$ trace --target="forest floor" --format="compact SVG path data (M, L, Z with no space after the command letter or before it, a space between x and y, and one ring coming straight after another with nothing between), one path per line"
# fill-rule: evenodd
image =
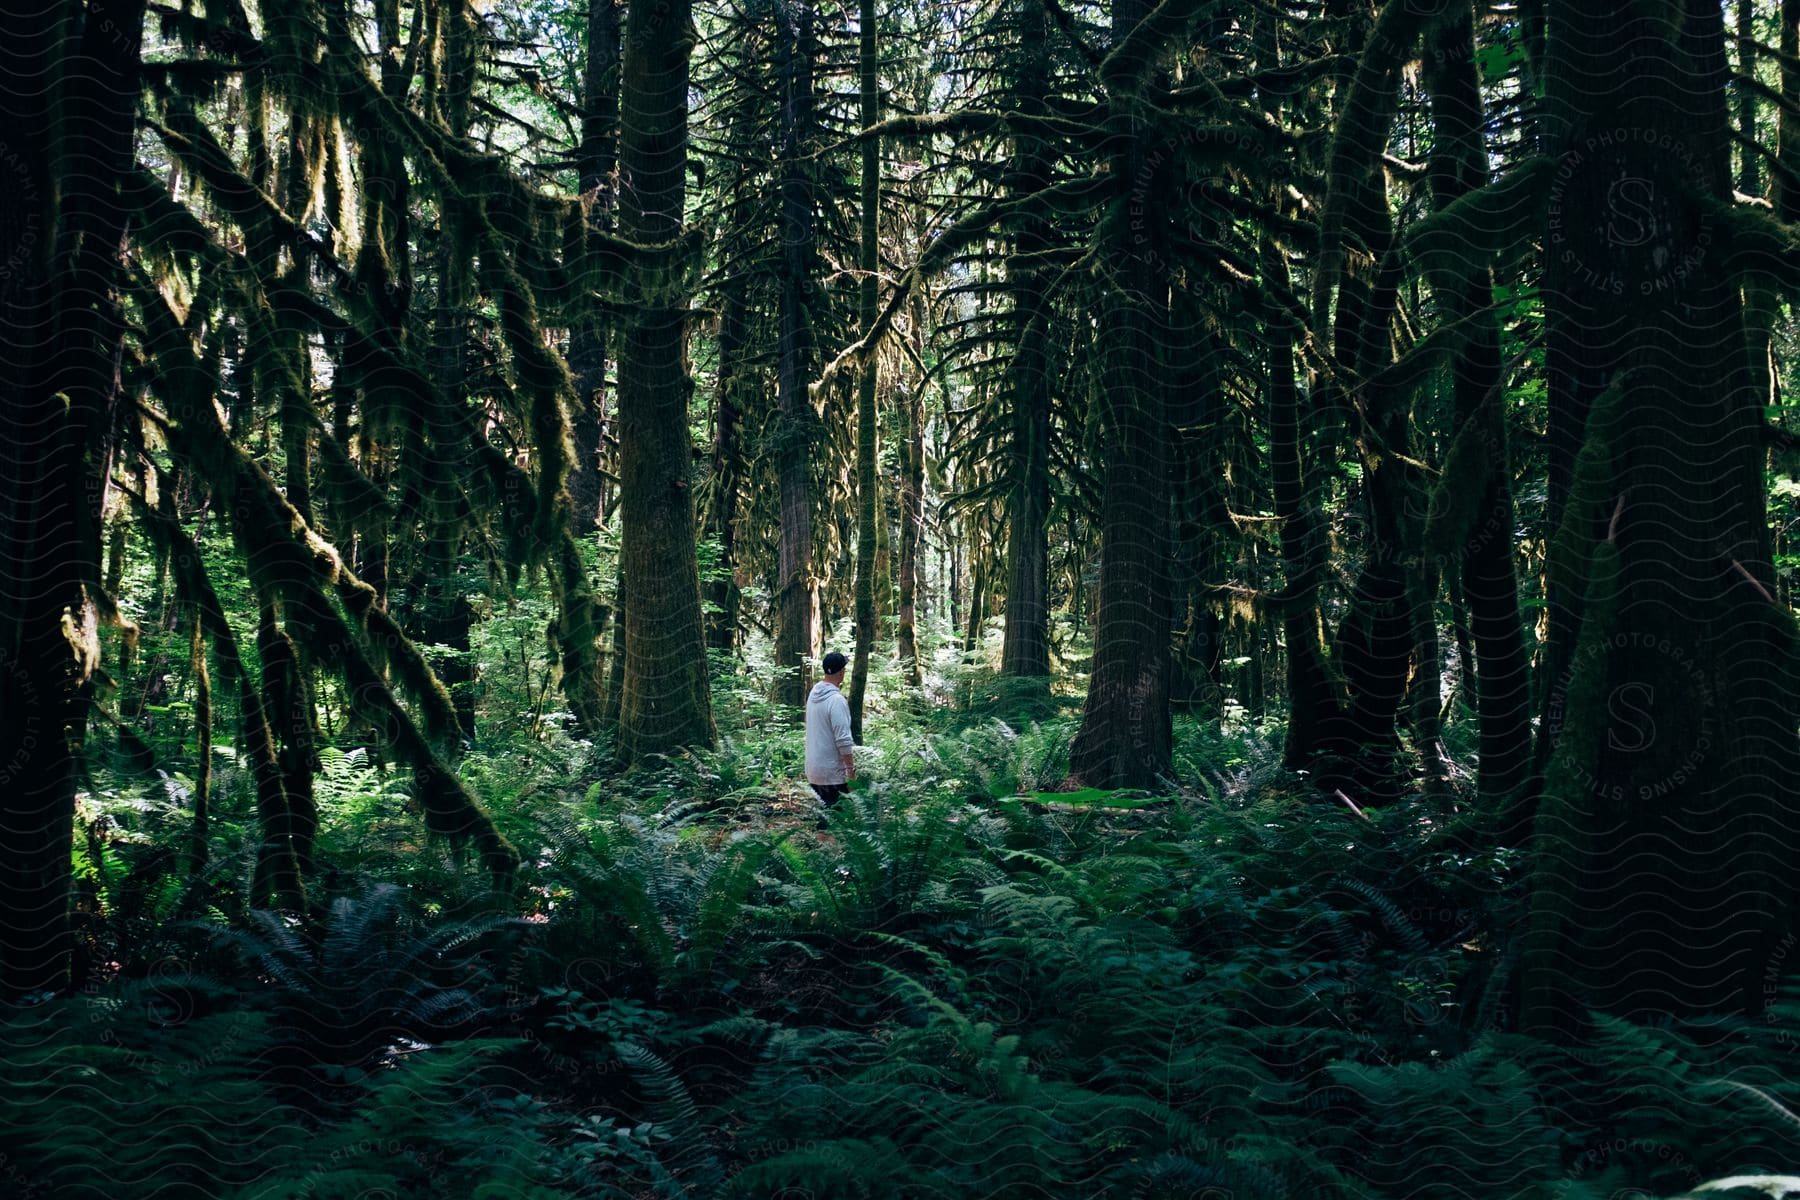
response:
M1178 719L1178 790L1164 797L1038 795L1064 780L1075 714L1055 706L1009 721L990 705L884 720L864 753L867 788L847 795L819 830L817 801L798 779L799 734L754 722L728 727L720 749L614 775L600 769L600 749L557 735L470 754L462 771L526 859L514 894L500 899L456 849L423 839L401 777L352 744L327 750L318 786L324 833L307 918L242 907L254 813L234 762L218 766L213 866L197 881L176 871L188 819L179 773L146 778L98 770L82 808L83 987L75 995L14 1012L0 1031L0 1168L11 1196L510 1196L1255 1197L1670 1196L1712 1179L1800 1165L1800 995L1774 989L1762 1018L1701 1027L1600 1020L1584 1044L1558 1047L1511 1032L1507 1015L1523 912L1519 849L1471 841L1468 796L1413 796L1360 817L1279 768L1279 726Z

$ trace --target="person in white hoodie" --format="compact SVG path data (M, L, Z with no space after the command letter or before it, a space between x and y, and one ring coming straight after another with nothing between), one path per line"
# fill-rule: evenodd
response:
M840 690L847 661L842 653L831 651L822 660L822 679L811 689L805 708L805 769L807 780L827 809L846 791L848 782L856 778L849 706Z

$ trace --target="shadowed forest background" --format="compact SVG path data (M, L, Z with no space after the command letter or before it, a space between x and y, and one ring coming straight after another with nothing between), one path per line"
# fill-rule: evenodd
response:
M1800 698L1794 609L1800 430L1787 402L1800 357L1800 2L1676 0L948 0L37 0L0 14L0 1193L23 1197L1642 1197L1800 1194ZM800 707L825 649L846 652L860 780L827 815L802 780Z

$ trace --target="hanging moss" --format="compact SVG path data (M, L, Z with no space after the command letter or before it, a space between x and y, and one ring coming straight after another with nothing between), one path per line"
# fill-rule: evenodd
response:
M429 827L456 840L475 840L485 863L504 881L516 866L518 857L470 794L455 779L376 669L355 629L361 627L424 710L432 737L451 742L457 725L448 695L418 650L377 601L373 589L350 573L333 547L316 534L282 496L263 468L233 443L219 417L185 336L174 324L160 294L139 277L132 291L144 316L149 348L157 360L159 388L175 418L170 430L170 447L210 484L231 519L234 540L250 568L252 584L260 593L284 597L299 615L291 630L309 641L306 648L316 662L336 666L358 713L375 725L390 748L413 768ZM328 597L338 596L351 618L341 616Z
M327 510L337 515L332 529L341 538L371 525L382 525L392 518L395 511L384 491L376 486L350 458L343 445L331 431L320 428L318 442L322 467L319 489Z
M270 898L287 907L303 910L305 901L303 878L290 835L292 814L267 715L202 560L172 514L148 505L141 494L133 494L142 527L171 565L177 592L211 642L214 655L237 685L242 735L256 789L258 818L263 834L252 885L252 903L261 903ZM173 492L166 484L157 490L166 496Z
M547 348L533 292L498 247L489 245L481 260L500 309L501 329L511 356L515 377L527 397L537 463L535 542L547 552L557 544L567 521L567 485L574 452L566 402L574 387L565 361Z
M464 509L499 514L507 563L515 569L534 553L531 529L537 501L527 475L488 442L467 405L435 402L421 406L416 398L439 393L424 370L403 358L404 349L367 334L295 287L277 284L264 291L240 261L215 245L189 213L145 176L135 179L130 192L148 229L156 231L156 242L170 249L170 264L185 258L199 261L206 276L242 282L251 308L262 303L286 321L303 321L342 342L335 387L360 392L365 433L388 429L428 406L446 419L430 429L431 461L442 462L447 454L472 450L484 468L459 481L470 493ZM349 460L341 445L319 428L327 488L343 534L381 523L380 515L392 511L384 496ZM353 310L367 309L367 298L347 272L334 273ZM379 323L372 311L363 319Z
M429 831L458 845L473 841L483 862L501 886L506 886L519 865L519 855L498 831L476 801L425 740L346 626L333 624L322 594L313 593L302 600L312 607L316 627L326 630L324 649L331 650L344 677L347 694L355 711L377 729L386 745L414 770L415 800L420 806Z

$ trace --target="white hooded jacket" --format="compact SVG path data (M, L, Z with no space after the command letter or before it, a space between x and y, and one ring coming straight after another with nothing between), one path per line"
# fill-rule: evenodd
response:
M841 756L851 754L853 743L849 707L838 687L828 682L817 682L808 697L805 712L805 771L808 782L815 784L843 784L847 779Z

